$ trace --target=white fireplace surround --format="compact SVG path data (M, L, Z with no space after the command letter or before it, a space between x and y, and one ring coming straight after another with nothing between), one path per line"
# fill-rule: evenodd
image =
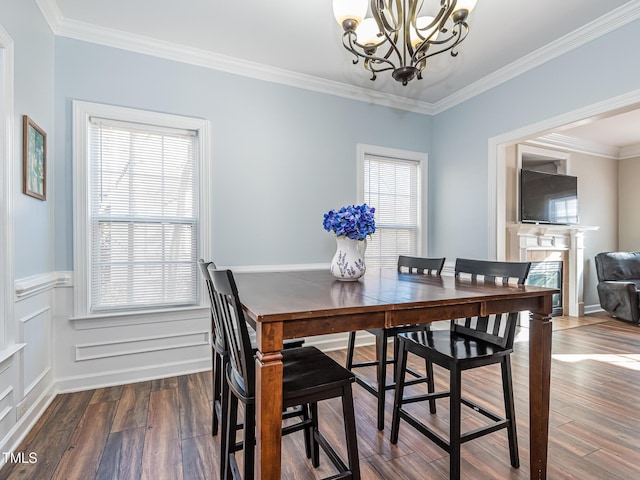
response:
M563 299L570 316L584 316L583 286L584 254L584 236L587 231L596 230L600 227L588 226L574 226L518 223L508 225L509 237L509 260L514 261L528 261L528 252L535 250L539 250L567 252L568 264L562 267L568 270L568 285L563 285Z

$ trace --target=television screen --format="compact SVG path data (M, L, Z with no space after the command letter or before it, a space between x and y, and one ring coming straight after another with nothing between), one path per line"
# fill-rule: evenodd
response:
M531 170L522 169L520 179L520 222L543 223L565 225L578 224L577 177L539 172Z

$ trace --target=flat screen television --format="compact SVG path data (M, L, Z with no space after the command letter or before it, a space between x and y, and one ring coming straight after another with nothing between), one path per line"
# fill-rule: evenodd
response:
M563 225L579 224L578 211L577 177L566 175L546 173L532 170L522 169L520 177L520 221L526 223L539 223Z

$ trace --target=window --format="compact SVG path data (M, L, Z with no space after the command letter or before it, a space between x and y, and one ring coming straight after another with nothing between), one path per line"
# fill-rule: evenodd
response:
M202 241L206 227L203 223L203 208L208 202L203 202L201 192L205 158L203 151L206 122L201 120L80 102L74 102L74 130L78 144L74 146L74 175L76 191L74 206L76 234L76 282L78 314L92 314L123 310L176 307L196 305L200 302L197 260L202 256ZM83 283L87 289L78 288ZM81 182L86 188L77 187Z
M392 267L397 265L398 254L419 255L422 249L421 221L422 201L421 189L422 179L422 166L426 161L426 155L418 153L365 145L358 145L358 151L360 184L358 189L360 199L375 208L376 233L369 239L365 254L367 266L376 267Z

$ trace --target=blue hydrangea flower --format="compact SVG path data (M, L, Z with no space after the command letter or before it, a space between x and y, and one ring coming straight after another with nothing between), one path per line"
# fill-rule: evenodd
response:
M325 230L332 231L338 236L346 236L352 239L360 240L364 239L375 232L375 223L374 216L375 208L369 207L366 203L358 206L354 205L343 207L339 211L332 210L324 214L323 226Z

